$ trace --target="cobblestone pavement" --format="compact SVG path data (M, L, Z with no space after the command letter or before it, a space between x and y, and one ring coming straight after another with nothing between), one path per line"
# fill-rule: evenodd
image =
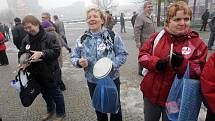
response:
M46 108L45 103L40 94L35 101L30 107L26 108L23 107L20 102L18 93L10 86L10 80L14 79L15 74L16 76L17 70L16 66L17 64L17 51L11 41L7 43L7 54L9 59L10 65L6 66L0 66L0 114L3 118L3 121L40 121L42 114L46 113ZM143 105L142 94L139 89L139 85L142 79L143 78L137 75L137 50L133 38L133 30L129 22L126 27L128 33L119 33L123 39L129 53L128 59L125 65L121 69L121 99L123 118L124 121L144 121L143 116ZM77 69L71 66L70 61L70 56L67 51L63 49L64 60L64 64L62 69L63 73L63 79L66 85L67 89L64 93L67 117L66 115L65 121L96 121L96 116L92 107L87 86L83 73L82 69ZM66 24L67 34L68 41L70 46L73 47L76 39L83 33L86 28L86 25L82 23L83 24ZM203 106L199 117L199 121L203 121L205 116L205 109ZM209 32L201 32L202 37L207 40L208 38ZM117 32L119 32L119 25L117 24L114 29Z

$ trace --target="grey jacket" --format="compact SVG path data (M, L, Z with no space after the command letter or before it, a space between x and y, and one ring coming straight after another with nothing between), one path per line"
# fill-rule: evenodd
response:
M211 32L215 32L215 17L213 17L211 21L210 20L209 25Z
M157 27L156 22L154 17L152 15L152 18L151 18L147 16L146 15L143 11L142 13L138 14L138 16L136 18L134 26L134 32L135 40L136 42L140 42L142 43L144 42L149 38L152 33L156 32Z
M57 31L56 29L57 33L58 33L62 36L66 37L65 36L65 34L64 23L62 21L58 20L56 20L54 24L55 24Z

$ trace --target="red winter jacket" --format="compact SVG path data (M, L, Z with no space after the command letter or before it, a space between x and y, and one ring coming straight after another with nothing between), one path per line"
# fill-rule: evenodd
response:
M209 107L211 111L215 114L215 53L213 53L210 57L206 64L205 65L201 75L201 90L204 98L206 102L208 109Z
M189 61L190 67L190 74L191 78L195 79L199 79L202 70L206 61L207 51L207 47L203 41L199 37L198 33L193 31L190 29L187 33L187 34L180 36L176 36L178 37L171 35L165 28L165 33L160 40L157 45L154 51L154 56L152 56L152 44L158 33L153 34L146 42L140 50L139 55L139 63L144 67L148 69L149 71L144 77L140 85L144 96L145 97L149 99L151 103L156 104L160 104L158 105L164 106L169 92L173 81L176 74L183 75L186 69L186 66ZM182 53L184 57L184 60L180 67L176 68L173 68L170 63L166 69L160 72L157 71L155 67L159 59L169 59L169 55L170 47L171 43L173 43L173 52L175 52Z
M2 43L4 40L4 35L0 32L0 51L2 51L6 50L6 46L3 42L1 45L1 41Z

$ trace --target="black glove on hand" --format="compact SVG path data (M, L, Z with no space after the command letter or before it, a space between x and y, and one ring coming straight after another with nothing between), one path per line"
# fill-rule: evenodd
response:
M171 63L173 67L179 67L182 63L184 59L183 55L180 54L176 52L173 52L172 57Z
M168 64L168 61L166 60L158 60L158 61L156 65L156 69L159 71L165 70Z
M71 48L69 48L67 49L70 54L72 50L71 49Z

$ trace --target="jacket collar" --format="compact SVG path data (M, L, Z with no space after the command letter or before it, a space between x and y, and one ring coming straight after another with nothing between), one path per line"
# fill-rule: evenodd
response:
M182 35L174 35L170 32L169 31L166 26L164 29L165 31L165 35L166 33L167 37L174 41L184 41L188 39L194 38L198 38L199 36L200 35L196 32L191 30L193 29L189 28L187 32Z
M108 36L108 33L107 28L103 27L102 28L100 32L97 32L95 33L89 30L85 31L85 34L91 37L97 37Z

